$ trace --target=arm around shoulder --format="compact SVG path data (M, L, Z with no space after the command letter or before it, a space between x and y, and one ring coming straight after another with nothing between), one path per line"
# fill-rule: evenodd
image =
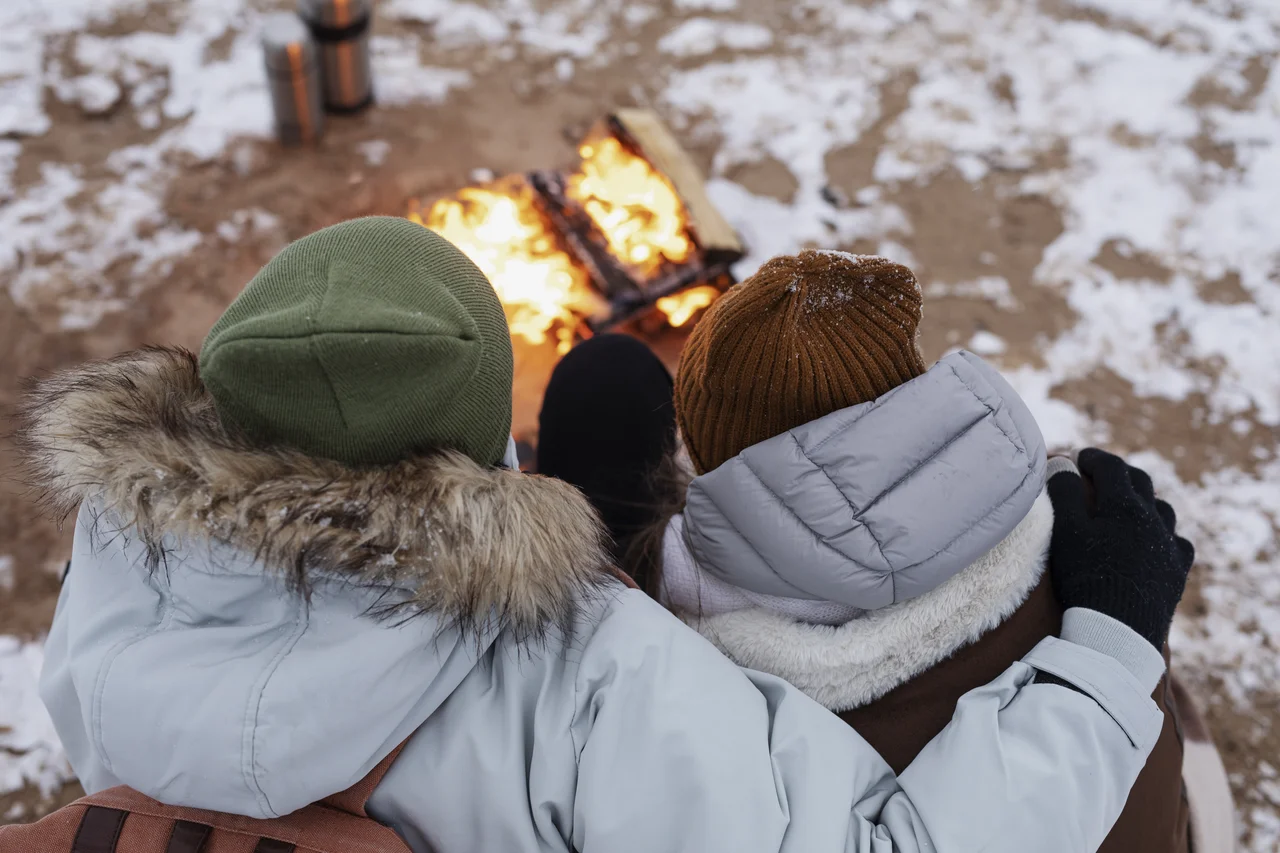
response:
M703 639L638 593L627 593L612 608L582 653L574 724L579 770L573 828L574 847L584 852L675 851L910 853L917 851L1075 851L1095 849L1116 818L1159 730L1159 716L1134 675L1104 655L1062 640L1055 656L1069 675L1101 673L1084 692L1034 683L1036 669L1021 661L994 682L963 697L952 722L899 779L873 749L840 719L780 679L739 669ZM1130 727L1116 721L1115 711L1130 719Z

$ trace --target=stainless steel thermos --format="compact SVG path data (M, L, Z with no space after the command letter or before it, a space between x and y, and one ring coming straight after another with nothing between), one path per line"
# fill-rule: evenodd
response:
M310 143L319 139L324 130L323 98L319 51L308 29L297 16L289 14L275 14L264 20L262 37L269 88L278 136L284 144Z
M304 20L319 50L325 105L330 112L347 113L359 111L369 105L373 99L370 47L369 42L372 13L372 0L298 0L298 15Z

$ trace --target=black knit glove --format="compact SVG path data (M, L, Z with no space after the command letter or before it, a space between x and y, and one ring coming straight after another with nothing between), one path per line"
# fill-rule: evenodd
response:
M1163 649L1177 604L1181 599L1194 558L1194 547L1175 533L1176 517L1171 505L1156 499L1151 479L1144 471L1130 466L1117 456L1092 448L1079 453L1078 468L1093 486L1094 500L1090 501L1086 482L1076 473L1063 472L1051 477L1047 487L1056 512L1051 547L1053 589L1062 608L1083 607L1108 615L1132 628L1159 650Z

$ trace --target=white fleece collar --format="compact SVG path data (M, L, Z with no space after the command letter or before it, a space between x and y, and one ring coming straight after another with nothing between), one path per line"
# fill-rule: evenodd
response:
M767 603L701 617L687 602L670 602L676 613L739 665L782 677L836 713L865 705L931 667L1003 622L1023 603L1039 581L1046 563L1053 524L1053 509L1043 490L1027 515L1006 538L972 564L931 591L910 600L875 611L865 611L841 625L808 624L781 613ZM664 548L664 572L684 569L666 562L676 556Z

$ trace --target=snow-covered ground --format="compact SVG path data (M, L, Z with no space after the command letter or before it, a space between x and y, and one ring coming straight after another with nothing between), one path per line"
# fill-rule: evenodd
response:
M37 682L43 656L40 644L35 642L22 643L11 637L0 637L0 793L15 790L34 783L45 794L50 794L71 776L55 732L37 693Z
M1247 850L1280 850L1280 721L1271 716L1280 705L1280 373L1280 72L1280 4L1270 0L793 0L679 0L669 3L610 0L384 0L374 45L379 99L386 108L415 108L481 92L476 56L503 68L551 67L554 84L589 94L595 81L633 64L647 73L635 99L658 107L686 141L711 155L711 194L752 249L742 275L770 255L814 244L875 250L924 267L927 318L965 302L987 305L990 328L968 328L947 339L1001 362L1035 410L1052 446L1121 445L1151 471L1200 549L1195 605L1175 625L1174 660L1207 699L1219 736L1232 738L1231 764ZM57 304L66 330L89 329L128 305L210 235L170 215L165 196L189 165L238 158L235 139L267 136L271 125L254 32L267 0L19 0L0 5L0 279L17 307ZM1011 204L1028 198L1049 205L1056 223L1022 275L1011 273L1014 249L976 252L979 269L947 261L924 221L955 201L942 184ZM28 781L53 787L66 772L33 693L40 646L0 640L0 792ZM68 108L81 116L127 114L134 128L100 161L23 163L23 149L56 133ZM215 236L229 244L279 223L271 204L227 213ZM840 155L875 140L858 186L840 187ZM1078 393L1104 374L1122 400L1084 406ZM395 138L361 144L370 168L395 155ZM766 165L785 177L775 192L741 176ZM1027 327L1037 330L1032 354L1007 342ZM1045 323L1039 295L1053 298L1061 323ZM459 164L459 181L483 162Z

